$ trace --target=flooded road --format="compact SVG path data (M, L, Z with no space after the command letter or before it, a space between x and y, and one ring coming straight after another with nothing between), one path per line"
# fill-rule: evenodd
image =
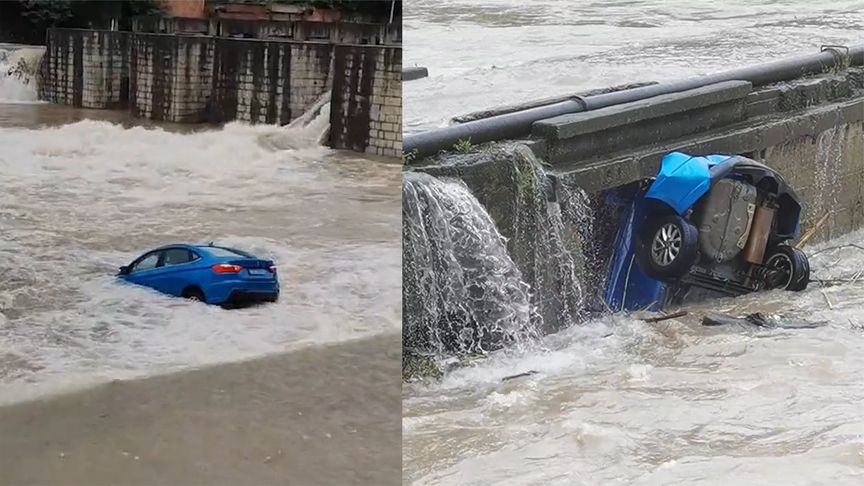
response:
M73 118L95 113L24 101L0 105L0 284L0 403L16 402L35 395L112 379L145 375L387 333L397 333L401 324L399 213L400 166L322 147L313 142L329 120L324 111L307 126L282 127L229 124L220 128L135 127L118 112L100 112L111 121ZM237 247L277 262L283 292L276 304L231 311L168 297L144 288L119 284L114 278L117 268L154 246L174 242L211 242Z
M540 0L529 2L514 0L413 0L407 4L404 15L405 59L405 66L428 66L430 77L404 83L404 125L407 133L446 125L453 116L492 107L632 82L659 81L729 69L789 55L818 52L821 44L852 44L864 42L864 1L809 2L805 0L698 2L678 0L631 0L574 2L567 0Z
M864 287L860 281L820 289L815 283L804 293L773 292L713 302L688 309L689 316L652 325L621 314L570 327L522 349L506 349L445 375L440 383L406 385L403 389L403 483L416 485L801 484L861 484L864 477ZM592 2L485 0L436 2L417 0L406 11L407 64L428 66L430 78L405 83L405 121L408 132L442 126L452 116L498 105L626 83L708 73L793 54L818 51L820 45L864 43L864 2L701 2L659 1ZM741 315L762 311L825 324L813 330L702 327L700 318L708 310ZM852 247L821 252L811 259L815 278L851 278L864 267L864 251ZM863 231L806 251L847 243L864 244ZM505 377L534 371L520 378L502 381Z

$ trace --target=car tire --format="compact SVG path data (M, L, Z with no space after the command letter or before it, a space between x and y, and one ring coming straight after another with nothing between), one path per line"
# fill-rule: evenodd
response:
M806 289L810 278L810 270L809 261L805 253L798 249L788 245L778 245L768 252L764 265L768 268L782 272L779 276L775 275L769 282L769 288L796 291L800 291Z
M637 245L635 250L637 261L640 267L648 276L660 280L674 280L687 274L698 259L699 253L698 240L699 236L698 229L691 223L676 214L650 217L646 222L637 240Z
M200 289L194 288L188 288L183 291L182 297L187 299L202 302L206 302L205 297L203 293Z

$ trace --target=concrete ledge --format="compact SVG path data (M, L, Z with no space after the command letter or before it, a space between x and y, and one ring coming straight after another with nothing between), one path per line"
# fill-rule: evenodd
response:
M864 121L864 98L814 108L785 118L767 122L761 125L742 127L675 140L653 145L635 153L624 155L620 152L617 157L613 154L604 160L584 164L559 165L555 172L562 178L575 178L583 189L589 192L597 192L655 175L661 158L672 149L692 153L734 153L754 155L763 150L806 136L814 138L820 133L842 124L848 124ZM797 175L808 176L784 171L791 184L795 185Z
M746 118L745 97L750 87L749 83L740 84L737 80L733 85L708 87L670 95L666 95L630 104L598 110L591 117L583 116L577 122L563 121L561 126L550 129L566 131L567 137L551 137L538 138L543 144L531 144L537 155L552 165L573 164L579 161L584 165L595 159L613 153L670 140L739 123ZM566 115L555 119L568 118L578 115ZM660 105L657 98L663 98Z
M743 98L752 91L751 83L744 81L728 81L678 93L658 96L647 99L580 113L568 114L533 123L533 135L557 139L563 139L600 131L701 108Z
M402 69L402 80L407 81L419 79L423 78L428 77L428 72L427 68L423 67L410 67Z

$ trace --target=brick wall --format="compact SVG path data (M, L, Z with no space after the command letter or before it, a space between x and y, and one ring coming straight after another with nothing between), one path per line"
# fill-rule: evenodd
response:
M43 99L57 103L88 108L112 108L124 105L128 99L128 87L129 69L127 51L130 34L125 32L66 29L49 30L49 38L43 63L43 80L40 90Z
M334 53L334 81L331 102L331 118L330 145L335 148L341 148L394 157L401 157L402 143L401 47L337 46Z
M57 103L90 108L127 108L136 116L172 122L223 122L239 120L255 123L285 124L300 116L331 89L331 146L393 157L401 156L401 48L386 46L335 45L331 43L229 39L205 36L51 29L43 65L42 99Z
M214 44L213 39L208 37L149 34L136 34L132 39L131 53L130 106L133 115L159 120L178 122L208 122L212 83Z
M215 40L214 98L211 119L215 121L241 120L256 123L274 123L285 124L303 113L331 87L332 82L331 71L332 45L324 43L311 43L224 39L220 38Z

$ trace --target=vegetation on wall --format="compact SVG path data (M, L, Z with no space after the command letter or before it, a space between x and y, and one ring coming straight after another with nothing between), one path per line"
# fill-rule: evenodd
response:
M112 26L112 21L116 21L119 30L130 30L132 18L139 15L150 15L162 12L158 0L125 0L107 1L85 0L10 0L0 2L0 40L36 44L45 43L45 33L48 28L57 27L107 29Z

